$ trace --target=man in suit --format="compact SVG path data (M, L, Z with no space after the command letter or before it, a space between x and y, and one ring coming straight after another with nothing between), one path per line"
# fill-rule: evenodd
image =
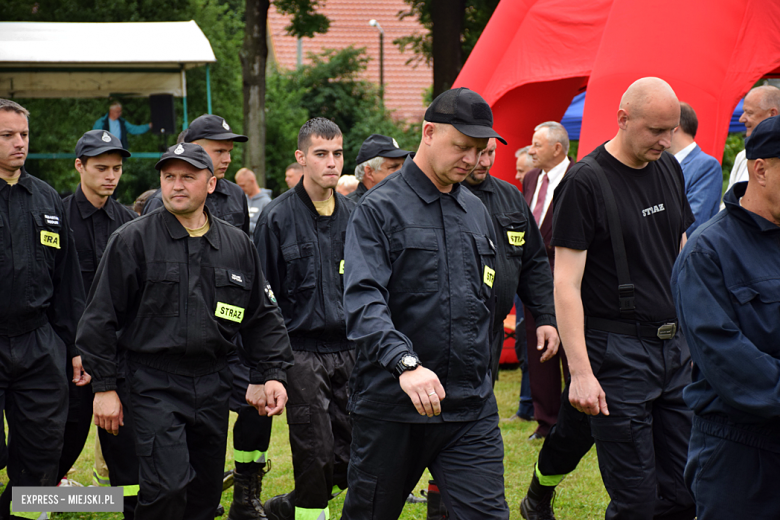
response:
M527 153L532 158L535 168L527 173L523 180L523 193L542 234L550 265L554 270L554 249L551 245L553 212L551 203L554 190L572 164L567 155L569 148L568 133L560 123L549 121L536 126L531 146ZM528 358L529 376L535 416L538 426L529 439L534 440L546 437L557 419L560 403L562 388L560 362L568 377L568 369L562 348L554 357L543 360L543 352L538 345L536 349L528 348ZM536 325L533 317L526 309L526 336L529 347L536 344Z
M670 150L681 165L684 174L686 195L696 220L686 231L687 236L691 236L694 230L718 213L721 195L723 176L720 165L715 158L703 152L694 140L698 126L698 121L695 111L688 103L680 102L681 112L680 124L673 133Z

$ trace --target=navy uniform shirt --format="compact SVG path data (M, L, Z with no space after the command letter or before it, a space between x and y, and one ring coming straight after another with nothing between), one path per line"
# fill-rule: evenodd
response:
M490 216L481 201L461 185L453 185L451 193L441 193L409 157L399 172L388 177L367 193L354 211L347 230L345 253L345 288L344 299L348 337L356 342L356 362L350 382L350 412L384 420L409 422L473 421L497 412L489 374L491 326L496 264L495 236ZM423 366L436 373L446 392L441 415L429 418L418 414L409 397L403 391L392 371L406 352L416 352Z
M745 193L747 182L735 184L723 197L726 208L694 232L677 260L672 273L672 288L679 319L690 349L693 362L692 382L683 392L684 401L697 415L745 425L772 425L775 429L767 436L776 436L780 422L780 280L780 226L740 207L739 199Z
M477 185L463 184L483 202L492 217L496 236L497 253L495 290L497 297L494 330L503 331L503 321L513 306L514 294L517 294L534 317L537 326L548 325L556 326L553 296L553 282L551 270L542 236L523 196L515 186L488 174L483 182Z
M243 338L242 355L251 368L250 383L261 384L270 379L286 382L286 371L292 364L292 350L274 296L262 273L254 246L248 236L209 213L210 230L201 237L191 237L173 214L162 208L128 223L112 235L97 271L93 288L78 330L77 345L82 354L85 369L92 375L93 392L115 390L118 375L116 353L122 348L130 361L168 372L190 376L197 376L215 372L227 366L226 355L236 347L231 340L240 331Z
M85 196L79 183L76 193L64 199L63 203L67 220L73 233L85 292L89 293L98 265L104 253L110 235L125 223L135 218L136 214L109 196L103 208L96 208Z
M250 223L247 198L242 189L234 183L223 178L217 180L216 190L207 196L206 204L211 214L242 230L248 235L250 234ZM144 215L164 206L159 188L149 199L143 210Z
M28 174L22 169L17 185L11 186L0 178L0 296L0 335L15 336L29 332L49 323L65 344L71 357L79 355L73 346L78 321L84 308L84 292L74 240L66 220L61 198L48 184Z

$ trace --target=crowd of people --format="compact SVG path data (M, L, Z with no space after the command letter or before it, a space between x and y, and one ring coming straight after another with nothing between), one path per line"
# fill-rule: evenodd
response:
M772 486L778 476L780 250L780 88L757 86L745 96L746 150L737 160L720 213L722 176L718 162L697 147L697 114L660 78L642 78L629 86L618 105L616 135L577 162L569 158L569 136L558 122L540 122L529 145L516 151L516 186L490 173L503 138L494 130L491 109L478 93L462 88L445 91L427 107L416 152L401 149L392 137L374 134L362 142L353 176L344 175L343 131L329 119L314 117L300 128L295 159L284 171L288 190L274 199L246 167L231 182L225 178L234 144L248 141L218 115L202 115L156 163L161 187L138 196L131 210L113 199L127 152L127 128L116 106L77 141L75 166L81 180L74 194L62 200L52 188L23 170L29 144L28 111L13 101L0 99L0 404L9 425L0 456L10 478L0 498L0 518L13 518L12 489L19 486L52 486L62 481L83 450L92 423L98 425L95 482L123 488L125 519L210 519L225 513L219 504L224 487L235 486L228 519L320 520L330 518L329 501L346 490L343 519L395 519L427 467L443 504L436 514L462 519L507 518L501 421L536 421L530 440L544 440L519 512L527 520L554 519L553 493L594 444L609 502L606 519L779 518L780 502ZM519 409L511 418L500 419L494 393L506 319L514 305L517 317L517 349L523 372ZM263 498L273 417L286 411L295 483L288 493ZM230 410L238 414L233 427L233 467L224 471Z

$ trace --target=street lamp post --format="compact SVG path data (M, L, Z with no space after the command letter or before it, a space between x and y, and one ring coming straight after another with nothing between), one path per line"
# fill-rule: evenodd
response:
M380 75L380 96L383 100L384 94L384 33L383 29L379 23L376 19L372 19L369 21L369 25L378 29L379 33L379 53Z

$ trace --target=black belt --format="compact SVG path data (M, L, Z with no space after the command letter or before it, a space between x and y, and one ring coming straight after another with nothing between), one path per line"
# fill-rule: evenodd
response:
M586 328L596 330L626 335L665 340L671 339L676 335L677 329L677 322L666 323L660 326L639 324L639 325L613 320L590 317L585 317L585 324Z

